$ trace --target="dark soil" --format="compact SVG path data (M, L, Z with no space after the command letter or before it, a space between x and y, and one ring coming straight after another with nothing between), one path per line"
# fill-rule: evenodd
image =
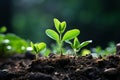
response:
M83 57L73 58L75 57L69 56L57 56L53 55L48 58L40 57L39 60L34 60L35 56L29 53L24 54L26 55L15 55L9 58L5 59L0 59L0 80L120 80L120 56L118 55L114 55L108 56L104 58L94 58L90 55Z

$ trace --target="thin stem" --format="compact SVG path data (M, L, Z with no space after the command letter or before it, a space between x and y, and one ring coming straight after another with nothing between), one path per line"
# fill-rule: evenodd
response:
M74 54L75 58L77 55L77 51L78 50L74 49Z
M62 38L62 33L60 33L60 39L59 43L60 53L62 57L62 43L63 45Z
M37 61L39 58L38 54L36 52L35 57Z

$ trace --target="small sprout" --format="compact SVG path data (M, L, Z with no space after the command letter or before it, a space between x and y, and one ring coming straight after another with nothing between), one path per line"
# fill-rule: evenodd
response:
M4 26L3 25L0 29L0 33L3 33L7 31L7 28Z
M34 45L31 41L31 48L32 46L34 53L35 51L36 59L37 61L39 57L38 58L38 53L42 51L46 48L46 43L43 42L39 43L35 43Z
M91 51L87 49L83 49L81 52L81 56L85 56L90 54L91 52Z
M54 24L57 31L57 32L51 29L47 29L46 32L47 36L48 36L54 40L56 41L59 46L61 56L62 54L63 56L62 49L63 43L64 41L73 39L79 35L80 33L81 32L77 29L73 29L68 31L63 35L64 31L65 33L66 26L66 22L65 21L61 22L57 19L55 17L54 22Z
M66 22L65 21L61 22L57 19L55 17L54 20L55 27L59 34L61 34L65 31L66 27Z
M91 43L92 43L92 40L82 42L81 45L77 37L75 38L74 39L73 43L68 40L65 41L68 43L69 43L74 51L74 55L76 56L77 55L77 51L78 53L82 47L86 46Z

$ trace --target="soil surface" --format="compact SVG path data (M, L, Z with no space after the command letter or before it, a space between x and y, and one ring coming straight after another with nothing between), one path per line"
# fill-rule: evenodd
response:
M80 57L74 58L76 57L65 55L67 56L59 56L53 55L48 58L42 57L38 58L40 59L38 60L33 59L36 57L32 54L28 53L21 55L15 55L10 57L10 58L5 59L0 58L0 80L120 80L120 56L118 55L113 55L102 58L94 58L90 55L84 57Z

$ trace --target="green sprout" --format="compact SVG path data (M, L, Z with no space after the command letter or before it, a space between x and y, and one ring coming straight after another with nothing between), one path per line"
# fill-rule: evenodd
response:
M39 52L43 51L46 47L46 43L42 42L33 44L31 41L31 46L34 52L35 52L36 60L38 60L39 56L38 57Z
M73 43L71 41L67 41L65 42L69 43L74 51L74 54L76 57L77 53L78 52L79 52L82 47L86 46L91 43L92 43L92 40L85 41L80 44L80 43L77 37L75 37Z
M80 33L81 32L77 29L73 29L68 31L64 34L63 33L65 32L66 26L66 22L65 21L61 22L57 19L55 17L54 19L54 24L57 31L57 32L51 29L47 29L46 32L47 36L48 36L57 42L58 45L60 50L60 54L63 55L62 53L62 49L63 43L64 41L73 39L79 35Z

